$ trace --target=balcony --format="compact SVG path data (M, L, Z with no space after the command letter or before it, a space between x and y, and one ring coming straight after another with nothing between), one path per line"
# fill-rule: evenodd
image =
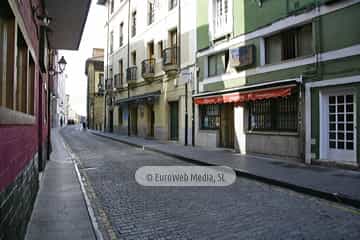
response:
M173 48L168 48L163 50L163 70L168 73L171 72L175 72L175 74L178 70L178 61L177 54L178 48L176 47L171 47Z
M107 91L112 91L113 89L113 79L111 78L107 79L106 78L105 85Z
M126 77L128 85L132 85L136 84L137 78L137 67L135 66L131 67L129 67L126 72Z
M146 80L151 80L155 75L155 59L151 58L153 59L147 59L142 62L142 69L141 74L142 72L142 77Z
M123 74L121 73L119 73L115 75L114 78L114 86L116 89L120 89L123 88Z

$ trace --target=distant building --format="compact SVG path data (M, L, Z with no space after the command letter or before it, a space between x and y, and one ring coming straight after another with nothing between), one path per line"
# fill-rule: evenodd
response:
M67 76L67 75L63 73L55 76L53 79L51 90L51 122L51 127L53 128L60 127L61 122L62 122L64 126L65 122L65 111L66 103L65 84ZM58 58L58 55L56 55L56 58Z
M104 84L104 49L93 49L93 54L91 58L87 59L85 69L85 73L87 77L88 86L87 93L87 125L89 129L104 130L104 115L105 111Z

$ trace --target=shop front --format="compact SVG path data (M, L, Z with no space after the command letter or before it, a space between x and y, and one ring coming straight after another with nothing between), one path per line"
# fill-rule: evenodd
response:
M235 92L230 92L210 94L195 96L194 100L198 107L198 122L197 145L235 149L237 151L244 154L249 153L268 155L276 155L291 158L299 159L301 155L301 148L299 136L299 121L298 117L299 109L299 91L297 85L293 85L270 87L272 88L252 89L241 89Z

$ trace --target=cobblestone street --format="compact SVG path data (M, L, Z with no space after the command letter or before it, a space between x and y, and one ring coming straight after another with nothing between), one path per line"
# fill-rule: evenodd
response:
M136 148L110 140L95 136L76 127L68 127L61 131L65 141L73 152L79 159L80 172L86 177L86 185L90 185L94 191L96 198L91 199L93 207L99 212L103 211L110 224L106 227L100 227L115 234L118 239L360 239L360 211L343 206L243 178L237 178L236 183L228 187L190 187L186 188L174 187L144 187L137 184L134 177L136 170L142 166L171 165L189 165L191 164L170 157Z

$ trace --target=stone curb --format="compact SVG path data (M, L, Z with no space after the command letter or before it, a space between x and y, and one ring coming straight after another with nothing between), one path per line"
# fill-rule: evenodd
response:
M342 194L327 192L311 188L298 185L283 181L261 176L254 174L242 169L233 168L237 176L255 180L261 182L272 185L292 190L296 192L324 199L329 201L347 205L360 209L360 199L352 198L348 196ZM120 139L106 135L93 131L89 131L91 134L123 143L128 145L158 153L172 157L191 163L204 166L219 166L216 164L208 163L208 162L191 158L161 150L150 147L143 145Z

